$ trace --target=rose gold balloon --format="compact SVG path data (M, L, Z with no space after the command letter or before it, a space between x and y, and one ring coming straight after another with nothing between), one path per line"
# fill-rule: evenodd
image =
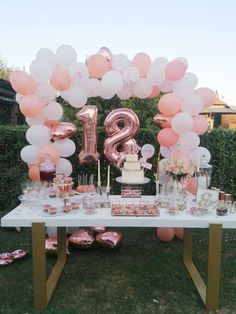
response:
M74 247L81 249L86 249L90 248L93 244L94 243L94 239L93 236L91 236L87 230L82 229L72 234L69 238L69 244Z
M46 239L45 244L45 250L47 254L52 255L56 255L57 253L58 244L57 240L57 236L52 236L54 237L50 237ZM69 256L68 245L68 241L67 239L66 250L66 252Z
M84 106L76 116L77 119L82 122L83 126L82 150L79 155L79 159L81 163L88 163L93 162L98 160L100 155L97 151L97 117L98 111L96 106L88 105L89 106Z
M66 122L62 122L52 127L52 138L54 141L58 141L64 139L69 138L75 134L76 134L77 130L77 128L74 124Z
M122 243L123 238L121 233L117 232L104 232L106 233L98 234L96 237L96 243L97 243L102 246L109 249L114 249L119 247Z
M0 266L5 266L10 264L13 263L13 258L10 253L4 253L0 254Z
M125 151L124 153L124 146L127 152L128 148L132 152L138 151L138 146L136 142L133 138L137 131L139 127L139 120L136 114L132 110L125 108L120 108L112 111L110 113L106 118L104 124L106 132L109 137L105 140L104 147L104 153L107 159L112 162L115 166L120 167L118 166L122 163L119 161L124 160ZM123 152L118 151L120 146L123 146ZM124 125L122 129L118 125L122 123Z
M28 252L24 250L20 249L18 249L14 251L11 253L11 255L14 261L17 260L19 260L25 258L28 254Z
M153 121L154 123L162 128L168 128L166 127L170 128L171 126L170 121L171 123L171 118L172 118L171 116L167 116L162 114L157 114L153 119Z
M102 226L98 226L96 227L91 227L90 226L89 231L93 233L91 234L97 234L104 233L106 229L106 227Z

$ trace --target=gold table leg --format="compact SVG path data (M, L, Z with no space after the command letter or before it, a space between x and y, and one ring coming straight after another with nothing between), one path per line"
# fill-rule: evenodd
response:
M33 290L34 304L35 308L40 309L45 308L50 300L55 287L60 276L66 261L66 227L58 227L57 230L58 247L57 260L47 281L46 278L46 264L45 241L45 227L44 223L32 223L32 246L33 268Z
M198 292L208 311L216 311L219 307L219 299L220 277L221 249L222 237L222 224L210 224L209 227L208 260L207 281L207 285L206 286L192 259L192 229L184 229L184 246L183 261L191 277Z

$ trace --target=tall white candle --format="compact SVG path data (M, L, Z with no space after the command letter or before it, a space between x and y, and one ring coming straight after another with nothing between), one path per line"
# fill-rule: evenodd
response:
M98 159L98 174L97 185L100 186L101 186L101 178L100 165L100 159Z
M198 154L197 163L197 172L199 172L200 166L200 154Z
M108 165L107 179L107 188L109 191L110 187L110 165Z

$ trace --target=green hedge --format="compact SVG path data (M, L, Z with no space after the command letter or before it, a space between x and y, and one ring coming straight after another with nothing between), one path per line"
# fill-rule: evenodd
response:
M1 170L0 183L1 190L0 201L0 210L13 209L18 203L18 196L21 191L21 184L27 177L27 167L25 163L21 161L19 153L22 148L27 144L25 137L26 127L22 126L18 127L0 126L0 166ZM216 186L229 193L236 199L236 131L221 129L216 129L204 135L201 140L201 145L207 147L210 151L212 155L211 163L213 167L212 185ZM86 165L79 164L77 156L81 149L82 141L80 128L76 137L72 138L75 142L77 147L77 151L70 159L73 165L73 176L77 184L77 174L92 173L96 173L96 166L94 163ZM146 143L152 143L157 151L159 150L159 146L156 142L156 131L144 129L139 129L136 139L140 146ZM143 186L145 194L155 194L155 185L153 181L153 173L156 169L156 157L152 160L154 167L153 171L147 170L146 176L152 179L150 183ZM112 193L119 193L120 189L120 185L114 179L121 174L115 167L111 167L111 175ZM103 128L98 128L98 150L101 154L103 150L103 145L105 136L105 132ZM101 160L102 183L106 185L106 178L107 164L102 153Z

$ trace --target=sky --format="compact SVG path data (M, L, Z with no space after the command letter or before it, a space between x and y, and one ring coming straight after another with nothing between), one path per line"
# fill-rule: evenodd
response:
M208 87L217 91L222 99L231 106L236 106L236 0L140 0L119 0L115 1L95 0L66 0L44 0L38 1L34 0L8 0L1 3L0 34L1 43L0 48L0 57L6 61L9 67L23 68L27 70L40 48L49 48L55 52L58 47L63 44L70 44L77 50L78 61L84 62L87 56L96 53L103 46L108 47L113 54L124 53L131 59L137 52L146 52L153 59L164 56L170 60L181 56L186 58L189 63L188 71L195 73L198 78L198 87Z

